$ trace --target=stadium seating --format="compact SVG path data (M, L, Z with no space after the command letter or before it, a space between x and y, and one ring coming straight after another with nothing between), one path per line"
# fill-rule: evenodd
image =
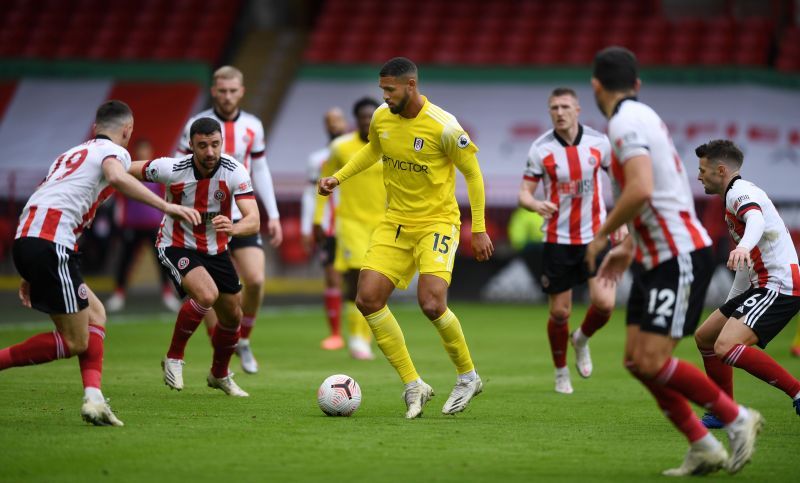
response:
M660 10L659 3L628 0L561 1L529 0L524 1L498 0L490 2L463 0L454 5L444 0L410 1L379 8L371 0L328 0L322 7L305 53L307 63L376 63L402 53L421 63L450 64L519 65L542 64L587 65L598 48L608 45L623 45L636 51L643 65L687 66L692 65L717 66L723 65L768 66L776 37L775 23L771 19L758 17L736 18L727 15L711 18L689 18L667 19ZM796 27L779 37L780 50L777 64L781 70L797 70L800 63L800 38ZM402 35L413 30L412 37Z
M215 63L220 59L242 4L241 0L0 0L0 58L122 60L193 60Z

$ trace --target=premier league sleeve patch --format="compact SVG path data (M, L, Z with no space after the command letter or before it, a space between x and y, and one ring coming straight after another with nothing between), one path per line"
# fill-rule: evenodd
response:
M466 148L470 144L470 140L466 133L462 133L459 137L457 141L457 143L458 147L462 149Z

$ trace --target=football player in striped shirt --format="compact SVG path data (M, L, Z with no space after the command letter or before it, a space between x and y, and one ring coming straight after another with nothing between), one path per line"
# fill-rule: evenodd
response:
M732 237L738 246L729 254L728 268L735 271L735 279L726 303L711 314L697 331L695 337L707 373L729 396L733 397L733 367L738 367L784 392L792 399L796 413L800 416L800 382L765 352L753 346L763 349L791 320L800 310L800 268L794 244L784 222L767 194L752 183L741 178L739 173L743 162L743 153L733 142L726 140L715 140L700 146L695 151L699 159L699 180L703 185L706 193L718 195L724 199L726 207L725 219ZM716 416L708 412L703 418L704 426L718 429L723 425Z
M566 356L568 337L576 351L576 367L580 376L586 378L591 376L593 368L587 340L609 320L615 301L615 284L600 283L584 264L586 246L594 237L606 216L606 210L603 198L600 169L607 170L610 162L610 145L605 135L579 123L580 106L574 89L555 88L547 100L553 127L533 142L528 155L527 165L519 195L519 206L542 215L545 221L542 227L545 235L542 257L542 274L540 282L544 292L548 294L549 314L547 329L555 371L555 392L568 394L573 392ZM581 326L570 335L568 325L572 305L572 288L588 281L591 304ZM541 181L544 187L545 200L537 200L533 195Z
M14 263L22 278L19 293L22 304L48 314L57 328L53 332L38 334L23 342L0 350L0 369L46 363L58 359L78 356L84 388L84 397L81 413L83 419L95 425L124 426L109 407L101 391L106 315L104 307L92 290L84 283L80 270L77 240L84 229L91 225L99 205L117 189L126 196L154 207L166 213L169 220L175 217L190 226L200 222L200 215L194 208L168 204L126 172L131 163L130 156L126 149L133 130L133 115L129 107L121 101L110 100L100 106L96 114L93 139L67 150L53 162L46 177L31 196L23 209L12 249Z
M245 92L243 76L241 71L231 66L224 66L214 71L211 90L212 108L197 114L187 122L180 142L179 153L184 156L191 153L189 132L193 121L206 116L219 122L223 129L223 153L233 158L242 165L253 179L257 194L267 212L268 218L267 227L271 246L278 247L282 242L282 231L272 179L265 153L265 139L263 125L257 117L241 109L240 104ZM229 251L243 282L241 301L243 313L241 328L241 335L236 352L246 373L257 373L258 363L251 348L250 337L262 302L265 271L265 258L261 233L257 232L249 236L236 237L230 241ZM205 319L209 335L216 322L216 315L212 309ZM232 220L236 224L242 216L235 203L232 208Z
M671 356L681 338L692 335L700 317L706 292L714 269L709 237L695 215L694 202L685 167L677 154L665 123L653 109L637 100L640 84L637 61L632 51L619 47L608 47L595 56L591 83L599 109L609 119L608 134L612 147L611 173L616 203L586 251L586 261L594 269L596 258L608 244L608 235L628 222L632 233L605 256L597 274L602 279L617 281L635 258L633 283L628 303L625 366L653 395L662 411L687 438L690 447L681 466L664 472L668 476L707 474L724 467L731 473L737 472L751 459L756 438L764 420L757 411L740 406L695 366ZM723 445L696 419L688 400L711 411L726 425L732 453L730 459Z
M385 103L376 110L370 123L369 142L332 176L320 179L319 194L330 195L337 186L381 160L388 200L385 218L373 232L359 277L356 304L368 322L378 345L405 385L406 418L415 418L422 414L424 406L434 394L433 389L421 379L410 357L400 326L386 304L395 288L406 289L417 270L419 274L418 301L423 313L432 321L457 372L457 383L441 410L445 414L454 414L464 410L472 398L481 392L483 385L476 371L458 317L447 307L447 294L460 231L460 213L455 194L455 168L465 176L472 215L472 247L478 261L485 261L493 254L493 246L485 228L484 211L485 198L482 174L476 156L477 148L452 114L433 104L417 90L417 66L408 59L399 56L388 61L379 72L379 83Z
M374 358L371 347L372 334L367 321L355 305L359 274L362 266L372 232L383 219L386 209L386 189L383 183L383 166L376 162L339 190L339 202L335 210L335 221L336 249L334 267L342 275L344 291L345 307L344 313L348 322L348 349L353 358L362 360ZM330 155L322 170L322 177L329 176L345 166L348 160L368 142L369 126L374 113L379 104L374 99L364 98L357 101L352 110L357 123L357 130L337 138L330 144ZM327 200L331 197L318 196L323 200Z
M178 314L170 346L162 364L165 385L180 391L183 387L184 350L189 339L212 307L220 318L212 333L213 359L207 380L208 386L219 389L231 396L244 397L249 396L235 382L229 368L229 361L237 346L242 312L239 295L241 286L228 249L231 237L247 237L259 232L260 218L250 178L245 167L233 158L222 153L222 126L213 118L199 118L190 125L190 146L192 154L177 158L161 158L133 163L129 172L141 180L165 184L167 200L172 204L195 208L201 215L202 223L191 225L164 218L156 242L160 261L172 279L181 297L188 295ZM234 204L243 217L235 223L231 220Z

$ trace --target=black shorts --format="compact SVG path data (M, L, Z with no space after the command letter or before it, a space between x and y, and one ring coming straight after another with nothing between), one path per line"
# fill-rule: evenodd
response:
M627 325L640 325L640 331L661 334L677 339L693 334L698 324L702 311L707 290L715 268L711 247L707 247L687 254L682 254L666 261L649 270L645 270L639 263L632 266L633 280L627 308Z
M327 267L333 264L335 259L336 249L336 238L333 236L326 236L318 250L318 254L317 255L320 262L323 267Z
M228 244L228 248L231 252L241 248L252 247L263 248L263 242L260 232L252 235L237 237L230 237Z
M757 345L763 349L790 321L800 310L800 297L782 294L768 288L752 288L731 299L718 309L727 318L745 318L741 321L759 337Z
M30 283L30 296L32 307L48 314L69 314L76 313L88 307L88 288L82 278L80 271L80 254L60 244L34 237L25 237L15 240L12 248L14 264L22 278Z
M550 243L544 243L542 253L542 272L540 283L544 292L548 294L557 294L571 289L585 282L590 278L594 277L595 273L590 272L584 259L587 245L574 245ZM598 255L596 262L598 266L608 251L608 248Z
M182 279L188 272L197 267L204 267L214 281L220 293L237 294L241 289L241 284L237 273L232 262L228 251L215 255L205 254L192 249L173 247L157 248L159 260L163 268L174 284L181 298L185 297L186 293L182 287Z

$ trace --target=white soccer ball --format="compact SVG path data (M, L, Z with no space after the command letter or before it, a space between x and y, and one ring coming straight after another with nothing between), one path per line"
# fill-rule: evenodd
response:
M326 378L318 389L318 403L321 410L328 416L350 416L357 410L361 402L361 390L357 382L349 376L341 374L337 374Z

